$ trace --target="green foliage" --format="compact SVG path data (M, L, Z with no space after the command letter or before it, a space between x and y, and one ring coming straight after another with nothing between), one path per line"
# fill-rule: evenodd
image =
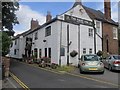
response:
M57 67L58 72L59 71L63 71L70 72L74 71L75 67L71 66L60 66L62 67Z
M5 28L9 30L10 31L14 30L13 29L13 25L18 24L19 24L19 23L16 16L15 12L19 9L19 3L15 1L13 2L2 2L2 28Z
M0 36L1 40L0 42L2 42L2 56L6 56L4 55L8 54L10 45L12 41L10 37L9 37L7 33L3 32L0 32Z
M102 56L103 54L103 52L99 50L97 53L98 56Z

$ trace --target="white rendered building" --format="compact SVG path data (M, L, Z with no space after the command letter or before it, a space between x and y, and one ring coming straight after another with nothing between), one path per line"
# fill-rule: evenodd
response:
M98 19L93 19L88 11L92 11L96 13L102 13L99 11L97 11L86 7L81 4L81 2L75 2L72 8L60 15L57 15L55 18L51 19L51 17L50 13L48 13L47 18L47 22L44 24L35 28L33 28L21 34L16 36L13 40L13 44L10 50L10 53L11 57L20 59L22 58L22 54L25 54L26 42L27 39L25 38L31 38L31 46L30 51L31 49L31 55L33 54L34 56L34 52L37 52L37 58L46 57L50 57L51 59L51 63L62 64L60 65L65 65L68 63L72 63L73 65L77 65L78 63L78 57L79 59L82 54L94 54L98 52L100 49L102 52L102 21ZM78 53L75 57L71 57L70 53L74 50Z

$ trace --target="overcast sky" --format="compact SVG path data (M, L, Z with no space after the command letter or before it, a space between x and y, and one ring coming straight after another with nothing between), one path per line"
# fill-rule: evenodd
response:
M19 34L30 29L30 22L32 18L36 20L36 19L38 20L40 25L43 25L41 24L45 23L45 19L47 11L50 11L53 17L55 17L55 16L60 14L66 11L71 8L74 3L75 2L39 2L35 0L33 1L35 2L31 1L33 2L20 2L20 6L19 11L16 12L18 19L18 20L20 24L14 26L14 31L16 32L15 35ZM88 0L84 0L87 2L83 2L83 0L82 1L83 5L84 5L91 8L98 10L102 10L100 11L104 12L104 5L103 1L105 0L100 0L100 2L88 2ZM112 11L112 19L117 22L118 20L118 2L115 2L116 0L113 1L113 0L110 0L113 2L111 3Z

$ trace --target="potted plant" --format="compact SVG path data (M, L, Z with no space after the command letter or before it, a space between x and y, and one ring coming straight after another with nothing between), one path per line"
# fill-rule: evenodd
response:
M70 54L71 57L75 57L78 53L77 51L73 50Z

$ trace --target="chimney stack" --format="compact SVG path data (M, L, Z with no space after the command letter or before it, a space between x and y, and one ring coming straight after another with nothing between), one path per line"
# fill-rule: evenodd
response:
M48 11L46 17L46 22L47 22L51 21L52 17L51 13Z
M104 10L105 18L109 20L110 18L111 20L111 5L110 0L104 0Z
M33 19L32 17L31 24L31 30L32 30L38 27L39 25L39 24L38 20L33 20Z

